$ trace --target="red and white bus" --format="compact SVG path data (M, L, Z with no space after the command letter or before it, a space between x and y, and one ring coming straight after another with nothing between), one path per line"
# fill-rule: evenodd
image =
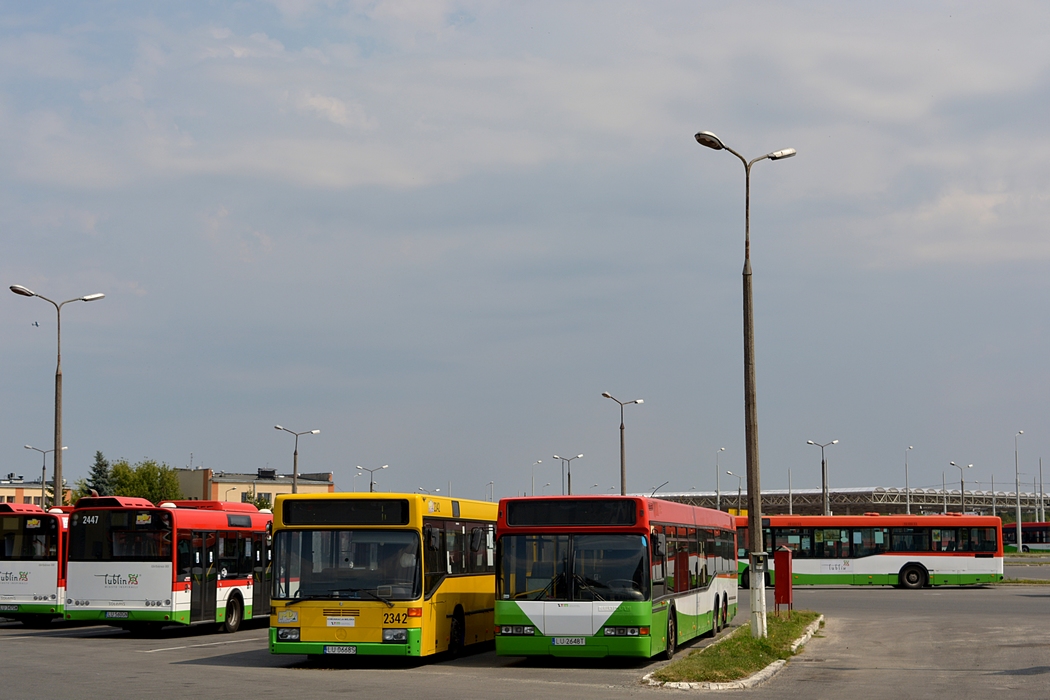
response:
M0 617L20 620L27 625L45 624L62 615L65 596L65 557L67 514L57 509L47 513L38 505L3 503L0 507Z
M171 624L219 624L228 632L236 631L244 619L267 618L270 606L271 560L269 538L272 516L250 504L209 501L168 501L156 506L145 499L109 496L80 498L70 516L65 619L102 622L128 628L155 628Z
M884 515L869 513L858 516L819 516L773 515L763 518L765 547L772 563L774 551L784 546L792 550L792 582L796 585L890 585L913 589L937 585L969 585L999 582L1003 577L1003 537L1000 518L993 516L975 516L952 513L941 515ZM738 556L740 561L747 562L747 517L737 517ZM748 587L750 577L746 565L740 568L740 586ZM771 570L767 575L773 583L776 572Z
M1050 523L1042 522L1022 522L1022 535L1021 552L1026 553L1033 551L1045 551L1050 550ZM1018 551L1016 539L1016 523L1007 525L1003 529L1004 552L1014 553Z

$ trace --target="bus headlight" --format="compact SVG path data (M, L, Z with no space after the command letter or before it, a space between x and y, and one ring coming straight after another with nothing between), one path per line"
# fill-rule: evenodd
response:
M509 625L504 625L499 627L499 634L509 636L534 636L535 632L533 626Z
M277 628L277 637L278 641L299 641L300 637L300 629L289 627L287 628Z
M382 634L382 639L384 643L407 643L407 629L403 628L384 628Z

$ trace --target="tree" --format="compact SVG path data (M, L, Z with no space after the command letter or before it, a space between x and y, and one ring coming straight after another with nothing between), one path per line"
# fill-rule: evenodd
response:
M112 464L110 476L113 495L144 498L156 504L166 500L177 500L183 498L176 471L164 463L158 463L154 460L147 459L131 466L126 460L118 460Z
M95 457L95 461L91 468L89 476L86 483L89 489L94 489L101 496L113 495L112 491L111 474L111 467L109 462L100 451L96 451Z

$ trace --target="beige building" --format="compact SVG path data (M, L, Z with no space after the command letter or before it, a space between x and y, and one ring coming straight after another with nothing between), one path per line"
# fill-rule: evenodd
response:
M25 480L24 476L10 473L0 479L0 503L12 503L41 505L42 490L41 479ZM67 486L65 490L66 503L70 502L71 489Z
M211 500L245 502L253 502L258 496L272 504L277 495L292 493L292 475L278 474L275 469L258 469L255 474L247 474L213 470L204 468L192 469L176 468L176 472L184 498L194 500ZM316 494L335 492L333 473L300 473L298 477L298 493Z

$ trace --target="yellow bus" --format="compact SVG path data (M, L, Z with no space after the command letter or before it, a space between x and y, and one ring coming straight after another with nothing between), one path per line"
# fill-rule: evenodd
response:
M467 645L494 640L494 571L496 503L417 494L379 493L333 493L278 495L273 512L273 583L269 643L274 654L426 656L442 652L458 653Z

